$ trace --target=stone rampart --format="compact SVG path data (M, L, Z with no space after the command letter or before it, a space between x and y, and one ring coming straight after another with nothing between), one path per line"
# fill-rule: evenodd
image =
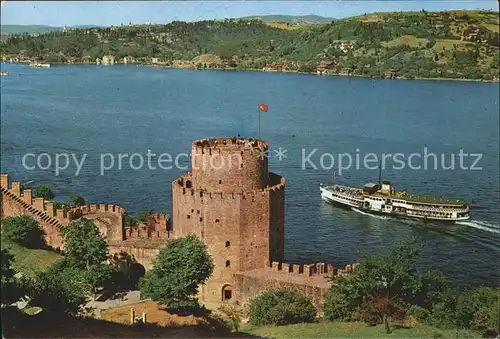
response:
M352 272L356 264L348 265L341 269L337 269L332 265L323 263L305 264L293 264L281 262L267 262L267 268L238 272L234 275L237 288L235 292L238 299L244 305L251 299L263 292L269 290L285 288L294 290L311 299L314 305L321 311L323 307L325 296L332 283L332 278Z
M108 242L119 243L128 239L169 239L172 235L170 216L162 212L150 215L146 224L134 227L123 227L126 209L114 204L94 203L82 206L67 208L55 208L54 202L39 198L32 198L32 189L21 189L21 182L9 182L8 174L1 174L1 189L2 193L1 218L20 215L28 215L32 217L39 223L45 234L45 240L47 244L55 248L63 249L64 245L61 235L61 228L67 225L72 221L82 218L91 219L97 226L102 234ZM149 260L149 256L146 254L145 258ZM126 246L130 248L130 243Z

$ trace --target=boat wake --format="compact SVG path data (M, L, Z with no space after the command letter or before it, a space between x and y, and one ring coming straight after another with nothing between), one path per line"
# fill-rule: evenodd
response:
M478 220L471 220L469 221L458 222L455 224L463 225L471 227L485 231L493 233L500 234L500 229L498 225L493 224L486 222Z
M369 213L364 212L356 208L352 207L352 210L361 214L369 216L374 218L386 220L390 218L391 217L376 215Z

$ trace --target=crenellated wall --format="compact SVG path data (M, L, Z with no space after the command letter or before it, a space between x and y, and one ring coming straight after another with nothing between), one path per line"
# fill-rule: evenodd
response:
M235 289L236 296L243 305L256 296L267 290L286 288L294 290L310 298L315 306L322 311L325 296L331 285L331 281L333 277L347 274L355 269L356 264L352 265L347 265L342 269L336 269L333 265L324 263L308 264L292 264L280 262L269 262L266 268L236 273L235 278L237 288Z
M173 235L170 217L168 214L162 213L156 213L148 216L147 223L141 223L136 226L124 226L124 240L129 239L168 239L173 237Z
M268 143L262 140L232 137L234 138L214 138L197 140L192 143L192 175L191 179L193 187L197 187L205 190L209 192L245 192L262 189L266 187L268 183L268 158L262 155L268 151Z
M162 213L153 214L148 217L147 224L125 228L123 224L126 210L115 204L89 204L84 206L74 207L66 210L62 208L55 209L53 201L48 201L43 198L33 198L31 189L21 190L21 184L15 181L9 184L9 176L1 173L1 189L2 193L0 218L19 215L28 215L32 217L39 223L45 234L44 238L47 244L55 248L65 249L61 235L61 228L67 225L72 221L83 217L92 220L110 245L110 254L118 253L122 245L126 248L134 249L135 259L146 267L150 266L156 252L151 250L151 243L158 248L164 245L167 239L171 237L171 224L169 215ZM144 243L144 239L153 241ZM116 246L117 252L113 252Z

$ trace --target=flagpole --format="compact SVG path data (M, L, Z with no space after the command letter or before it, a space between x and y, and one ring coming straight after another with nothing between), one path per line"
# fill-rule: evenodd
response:
M260 141L260 117L261 115L260 110L260 106L258 106L258 138Z

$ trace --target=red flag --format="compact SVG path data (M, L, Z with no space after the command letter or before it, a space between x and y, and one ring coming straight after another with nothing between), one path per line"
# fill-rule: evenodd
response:
M268 111L268 105L264 104L259 104L259 111L263 111L266 112Z

